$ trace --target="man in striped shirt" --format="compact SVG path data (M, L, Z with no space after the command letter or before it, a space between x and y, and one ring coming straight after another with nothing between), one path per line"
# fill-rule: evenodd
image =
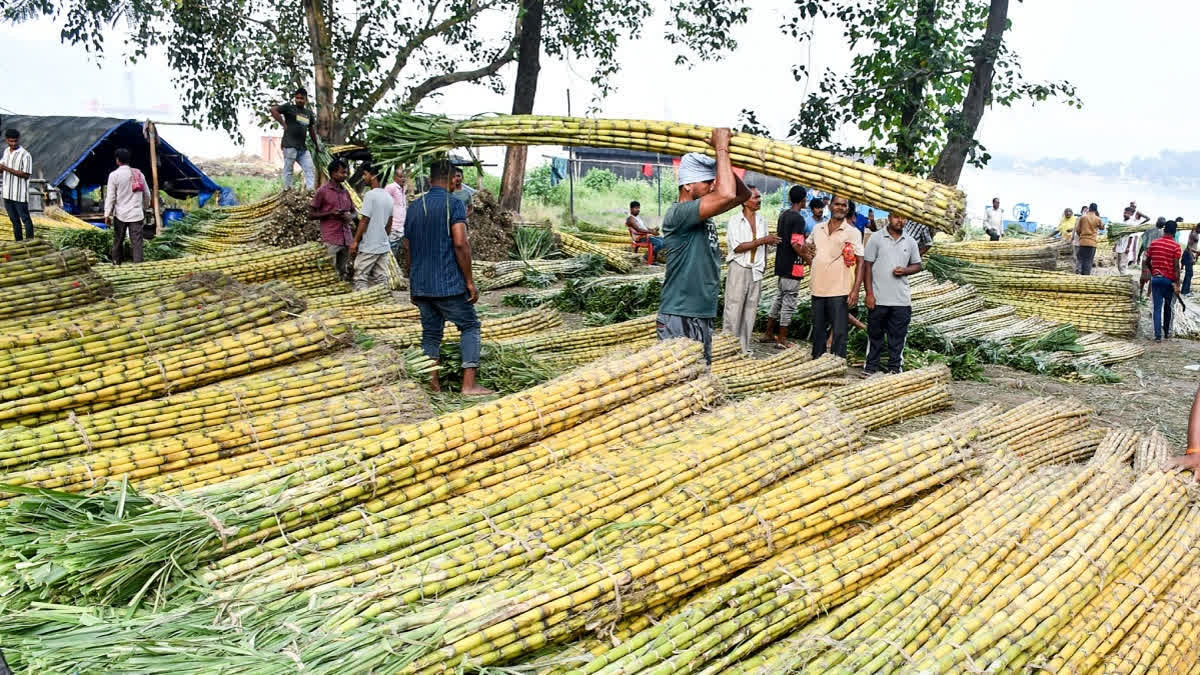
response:
M20 132L11 128L5 131L6 148L0 160L0 192L3 196L4 206L13 228L14 239L19 242L24 238L33 238L34 234L33 225L28 207L28 181L32 172L32 158L30 153L20 145ZM22 222L25 226L22 234Z
M1151 289L1153 297L1153 321L1156 343L1170 338L1172 318L1172 305L1180 289L1180 260L1182 253L1181 247L1175 240L1177 225L1174 221L1168 221L1164 228L1164 235L1151 243L1146 252L1151 274Z

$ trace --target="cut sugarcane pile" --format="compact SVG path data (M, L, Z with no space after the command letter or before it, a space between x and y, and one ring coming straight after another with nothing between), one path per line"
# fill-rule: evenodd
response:
M242 283L260 283L270 281L284 281L303 294L324 295L347 292L348 287L339 281L323 246L318 243L309 243L289 249L231 249L223 253L189 256L183 258L129 265L99 265L95 268L105 280L111 283L118 296L134 295L173 280L183 279L197 272L211 271L220 272Z
M34 227L35 238L44 238L52 235L55 231L64 229L85 230L94 230L98 227L56 208L52 207L43 214L30 214ZM6 212L0 212L0 240L8 244L16 243L13 238L12 224Z
M629 258L619 252L593 244L571 234L560 230L555 230L554 234L557 246L563 253L573 256L594 255L604 260L605 264L621 274L628 274L633 268Z
M1059 256L1065 249L1068 253L1071 247L1068 241L1043 237L1027 239L1008 239L995 242L990 241L936 242L931 249L932 254L951 257L970 262L1017 267L1048 270L1055 270Z
M493 263L479 261L474 263L475 279L479 291L493 290L524 283L532 279L544 286L560 278L599 276L604 272L604 259L594 255L581 255L563 259L510 260Z
M492 343L522 336L532 335L547 331L561 325L562 319L558 312L539 310L531 310L526 312L498 318L486 318L481 320L481 338ZM422 328L419 322L402 319L392 321L366 318L363 325L379 325L383 323L394 327L376 328L369 330L370 335L384 343L396 347L406 347L420 345L422 337ZM459 336L458 328L448 324L444 329L443 341L457 341ZM349 323L359 323L354 319L349 319Z
M367 141L374 156L385 165L411 164L425 156L442 155L459 147L505 145L564 145L618 148L658 152L675 158L692 151L713 155L710 127L655 121L507 115L476 117L458 122L442 117L397 110L373 119L368 128ZM733 165L822 191L846 196L857 202L873 205L950 233L960 230L965 211L965 195L953 187L782 142L742 133L733 133L729 146Z
M1120 337L1131 337L1136 334L1139 314L1135 300L1137 289L1132 278L1124 275L1110 276L1086 276L1055 272L1001 267L930 256L927 267L941 276L974 286L991 304L1013 306L1021 314L1075 325L1078 330L1101 332Z

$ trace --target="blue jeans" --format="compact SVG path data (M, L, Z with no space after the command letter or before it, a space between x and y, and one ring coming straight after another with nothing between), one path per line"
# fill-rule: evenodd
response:
M661 250L663 250L664 244L664 239L661 237L655 236L651 236L648 238L654 250L656 255Z
M1172 282L1164 277L1156 276L1151 279L1151 288L1153 300L1153 322L1156 341L1165 337L1170 337L1170 333L1173 314L1174 290Z
M1190 294L1193 275L1194 260L1189 251L1185 248L1182 258L1182 263L1185 269L1185 272L1181 288L1181 294L1186 295Z
M304 176L306 189L314 189L316 172L311 153L306 149L284 147L283 152L283 183L285 188L291 188L293 180L293 163L299 163Z
M4 199L4 206L13 228L14 240L19 241L23 240L21 224L24 223L24 238L32 239L34 235L33 225L28 207L28 203L8 199Z
M412 302L419 308L422 328L422 338L421 345L423 353L430 358L436 360L440 358L440 351L444 330L444 324L448 321L454 324L460 331L460 345L463 368L478 368L481 348L480 323L474 306L467 301L467 294L446 297L411 297Z

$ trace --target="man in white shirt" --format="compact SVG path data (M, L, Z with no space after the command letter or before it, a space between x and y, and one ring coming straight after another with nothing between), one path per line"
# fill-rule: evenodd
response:
M132 262L139 263L143 261L143 229L145 210L150 204L149 188L142 173L138 170L130 166L131 154L127 148L118 148L115 152L115 157L118 167L108 176L105 198L105 223L113 232L113 247L111 253L113 263L119 266L122 262L124 242L127 231L130 239Z
M403 167L395 169L393 181L383 188L393 201L392 223L389 238L390 249L399 262L404 230L404 224L408 206L406 195L406 172Z
M991 241L996 241L1000 239L1003 231L1004 212L1000 207L1000 201L998 197L993 198L991 206L985 209L985 231L988 235Z
M4 132L7 146L0 160L0 193L3 197L4 206L13 228L14 240L20 241L24 238L33 238L34 234L33 225L28 207L28 181L32 172L32 158L30 153L20 145L20 135L17 129L9 129Z
M727 226L728 268L726 278L724 318L724 330L739 338L743 354L749 354L751 337L757 315L768 245L773 246L780 242L780 238L772 234L760 212L761 196L757 188L750 188L751 197L743 204L743 208L732 216Z
M363 197L359 222L349 249L350 256L354 256L353 275L353 288L357 292L386 281L386 259L391 253L389 238L393 220L394 202L391 196L380 186L378 169L367 164L361 169L363 181L371 188Z
M1116 255L1116 262L1118 270L1121 274L1125 274L1129 263L1137 259L1141 233L1132 233L1122 236L1118 241L1114 248ZM1123 217L1123 223L1128 226L1139 226L1150 219L1145 216L1139 216L1145 219L1140 221L1136 206L1125 207Z

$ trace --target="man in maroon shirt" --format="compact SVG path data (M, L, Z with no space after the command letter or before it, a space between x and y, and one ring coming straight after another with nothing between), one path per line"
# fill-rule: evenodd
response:
M1164 227L1164 235L1150 243L1146 251L1146 255L1151 274L1151 289L1153 301L1153 321L1156 343L1169 338L1172 320L1172 305L1180 289L1180 263L1182 249L1175 239L1178 224L1169 220Z
M348 165L342 160L334 159L328 167L329 180L315 191L309 208L309 219L320 221L322 240L341 280L349 280L349 245L353 240L352 225L356 220L356 212L348 191L343 184L348 175Z

